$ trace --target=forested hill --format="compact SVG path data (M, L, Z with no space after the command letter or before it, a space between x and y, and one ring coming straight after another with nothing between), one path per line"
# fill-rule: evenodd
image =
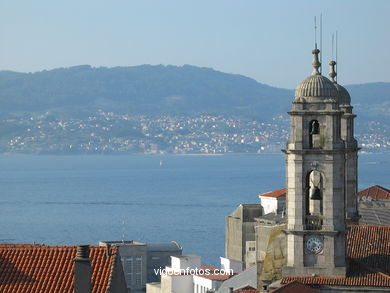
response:
M15 114L26 112L37 113L49 111L60 116L77 116L92 113L99 109L106 111L125 112L129 114L160 115L195 115L202 113L217 115L231 115L254 118L265 120L285 112L290 108L293 97L293 90L276 88L258 82L253 79L244 76L224 73L208 68L203 68L187 65L180 67L174 66L148 65L108 68L103 67L95 68L85 65L68 68L63 68L33 73L21 73L6 71L0 71L0 118ZM356 111L363 119L369 116L387 120L389 113L390 83L373 83L347 86L351 94Z
M64 113L90 111L100 109L118 111L124 111L128 113L152 115L157 114L179 114L188 115L201 113L267 116L288 108L291 97L291 91L272 87L259 83L252 79L243 76L223 73L207 68L202 68L191 66L178 67L174 66L156 66L146 65L131 67L102 68L95 68L86 65L31 73L0 72L0 112L29 111L27 112L53 110Z

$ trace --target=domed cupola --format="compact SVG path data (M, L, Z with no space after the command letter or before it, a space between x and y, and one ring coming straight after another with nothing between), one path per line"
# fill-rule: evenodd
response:
M351 101L351 98L349 93L348 92L343 86L339 85L335 79L335 78L337 75L335 68L336 62L334 61L330 61L329 66L330 64L330 69L329 76L331 79L338 92L338 97L339 105L350 105Z
M317 102L324 101L330 99L336 99L337 101L338 93L336 86L329 79L321 75L319 71L321 64L318 57L320 50L314 49L312 52L314 57L313 66L313 71L311 75L303 81L299 83L295 91L295 95L296 99L303 98L308 102Z

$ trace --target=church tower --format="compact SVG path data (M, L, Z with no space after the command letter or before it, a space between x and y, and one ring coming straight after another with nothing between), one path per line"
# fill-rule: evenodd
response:
M315 48L312 52L314 57L312 74L298 85L295 92L295 99L292 104L292 109L288 113L291 117L291 125L290 136L284 151L286 155L287 207L287 265L283 269L283 276L346 276L346 241L347 219L357 217L356 195L357 175L357 150L356 141L353 137L353 116L348 92L334 81L335 74L333 62L331 66L331 81L320 73L319 50Z
M356 139L354 137L354 118L357 116L352 113L351 98L347 90L342 86L337 83L336 78L337 74L335 70L336 62L334 61L329 62L330 68L329 76L338 91L338 99L339 107L342 112L341 121L341 137L345 144L346 151L345 180L346 211L346 218L349 223L357 223L358 219L357 192L358 175L357 171L358 151L359 150Z

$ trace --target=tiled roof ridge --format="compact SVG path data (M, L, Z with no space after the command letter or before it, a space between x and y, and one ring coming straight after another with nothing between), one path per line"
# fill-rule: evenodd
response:
M382 186L378 185L375 185L371 187L376 187L383 190L387 192L390 192L390 190Z
M13 250L21 250L28 251L39 250L46 251L50 250L55 251L66 251L70 250L71 251L77 248L78 247L77 245L73 246L69 246L63 245L64 246L58 245L22 245L17 245L13 246L9 245L4 246L0 244L0 250L4 251ZM90 250L101 249L101 246L93 245L89 246Z
M390 190L382 186L378 185L374 185L358 192L357 193L358 196L361 197L370 197L374 199L390 199Z
M348 226L351 228L362 228L373 229L373 228L385 230L386 229L390 229L390 226L376 225L363 225L357 224L353 224Z
M295 283L299 283L303 284L297 280L293 280L291 281L286 283L279 287L274 290L271 291L271 293L276 293L281 290L285 288L289 285Z
M346 278L344 277L331 277L325 276L327 277L319 276L305 275L301 275L299 276L285 276L281 279L285 279L284 278L287 280L289 279L292 281L287 281L287 283L282 282L287 285L288 284L293 283L291 282L296 281L302 284L308 284L299 281L303 279L320 280L343 280ZM293 278L295 279L292 279Z
M318 292L318 291L311 287L306 284L302 284L304 283L297 281L299 280L294 280L289 282L288 282L270 292L273 293L284 292L286 291L282 291L292 286L290 285L296 285L300 286L307 287L307 289L310 289L314 291L312 292Z

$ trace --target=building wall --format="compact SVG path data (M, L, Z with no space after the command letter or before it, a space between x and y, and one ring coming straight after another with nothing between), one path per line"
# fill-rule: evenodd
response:
M243 249L243 245L242 238L243 240L242 229L242 219L237 217L231 216L226 217L226 227L225 254L226 258L232 259L237 261L244 262L243 253L242 254Z
M171 264L171 255L182 255L182 248L178 243L174 242L148 243L133 241L108 241L98 243L100 246L113 245L117 246L121 259L124 274L127 285L127 288L132 290L132 292L140 291L144 290L147 282L156 282L160 281L160 275L155 273L155 269L162 269Z
M133 290L141 290L145 287L147 279L146 269L147 255L146 245L123 245L118 247L124 271L127 287Z
M121 264L119 255L116 255L117 258L115 263L113 275L111 280L111 284L109 292L114 293L124 293L128 292L128 290L124 274L123 267Z
M263 280L270 280L274 281L282 277L282 269L286 264L286 236L283 232L284 228L285 230L287 225L283 224L282 225L266 226L260 226L256 227L257 235L256 241L258 249L257 253L258 257L258 262L262 263L261 268L258 272L260 280L258 280L258 284L262 284Z
M242 271L243 264L242 263L242 262L226 258L222 257L221 258L221 269L228 271L233 270L234 273L238 273Z
M171 284L172 292L177 293L193 293L193 276L191 275L183 275L179 276L171 276ZM164 291L161 293L169 293L165 291Z
M184 255L180 256L172 256L171 259L171 266L172 270L176 271L189 269L193 269L200 268L201 264L201 257L196 255Z
M183 250L179 249L175 251L148 251L147 256L147 282L159 282L160 280L160 276L155 274L155 270L159 269L159 268L163 269L166 266L171 266L171 256L178 256L182 255L182 251Z
M206 293L207 290L209 290L213 289L213 284L212 280L207 279L199 276L193 276L193 289L194 289L193 293Z
M247 241L255 241L255 232L254 228L255 224L255 218L256 218L262 215L262 206L259 204L243 204L236 208L236 210L230 215L226 218L226 231L225 250L225 254L226 258L227 258L242 262L245 267L246 264L246 245Z
M256 264L256 241L246 241L246 248L245 263L245 267L247 268L252 266Z
M162 293L161 287L161 283L149 283L147 284L146 285L146 292L149 293Z
M173 293L172 282L172 276L168 275L162 275L161 278L161 293ZM149 293L148 291L147 293Z
M270 197L260 196L260 202L263 208L263 214L274 213L280 212L285 209L285 196L280 197L276 198L274 197Z

